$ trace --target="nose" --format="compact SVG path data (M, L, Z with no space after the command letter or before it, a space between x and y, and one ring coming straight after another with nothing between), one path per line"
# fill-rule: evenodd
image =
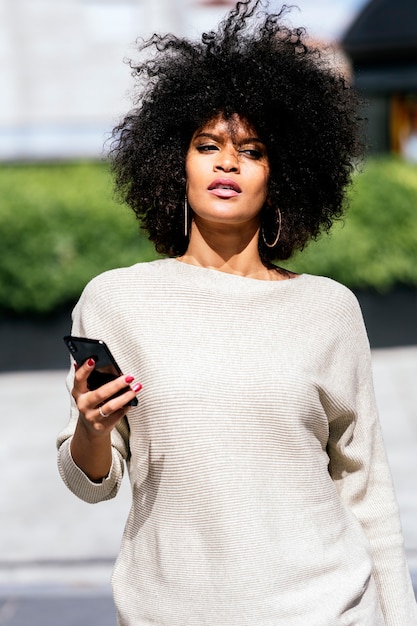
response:
M235 148L231 147L228 147L219 151L214 167L215 171L234 172L239 172L239 161L237 152Z

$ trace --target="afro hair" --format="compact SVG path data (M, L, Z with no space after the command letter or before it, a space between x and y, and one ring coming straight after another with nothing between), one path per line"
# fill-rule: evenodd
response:
M185 160L190 141L195 131L219 115L229 118L235 114L248 121L257 131L266 145L270 166L268 202L261 215L263 233L276 232L276 215L279 207L282 219L281 237L272 249L259 236L259 252L263 263L269 267L274 259L288 259L295 250L301 249L312 239L329 230L334 220L341 216L344 209L346 187L350 181L355 161L362 155L361 124L358 97L343 75L330 66L318 49L309 45L304 28L289 28L284 19L289 9L284 5L277 14L267 13L264 0L248 0L238 3L216 30L203 34L200 42L171 35L156 35L140 43L140 52L146 56L141 62L130 63L136 80L133 108L113 131L110 158L119 197L131 207L159 253L174 256L184 254L189 239L184 234Z

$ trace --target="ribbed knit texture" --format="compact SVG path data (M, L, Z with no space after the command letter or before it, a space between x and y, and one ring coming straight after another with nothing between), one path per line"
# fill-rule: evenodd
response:
M358 304L349 290L329 279L307 275L284 281L258 281L166 259L103 273L87 286L74 312L73 334L106 340L125 374L133 374L143 385L138 405L113 433L113 467L102 484L93 484L73 462L68 448L78 412L74 404L69 426L59 437L59 467L65 483L81 498L92 503L116 496L126 460L134 497L113 579L114 595L121 626L416 626L416 606L403 551L401 530L374 401L369 346Z

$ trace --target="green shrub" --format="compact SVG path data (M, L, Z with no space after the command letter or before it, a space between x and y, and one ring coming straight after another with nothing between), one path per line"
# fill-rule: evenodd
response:
M101 163L78 163L47 165L0 165L0 221L1 243L0 270L0 312L43 314L75 301L90 278L107 269L153 259L157 257L152 245L140 231L137 221L129 210L115 202L112 196L112 182L106 165ZM398 284L417 286L417 167L389 157L368 160L363 172L357 175L349 195L350 208L344 221L336 224L330 234L311 244L285 265L293 270L330 276L353 288L373 288L383 292Z
M381 292L387 291L396 285L405 285L417 287L417 165L408 164L392 157L370 159L365 165L363 171L355 175L354 183L348 194L349 208L344 219L335 224L330 234L322 236L317 242L313 242L293 259L285 264L296 271L329 276L355 289L371 288Z
M111 182L106 165L98 163L81 163L76 164L0 166L0 221L1 243L0 272L0 310L4 312L31 313L45 313L76 300L87 281L96 274L113 267L131 264L141 260L149 260L156 257L153 247L140 232L133 214L113 200Z

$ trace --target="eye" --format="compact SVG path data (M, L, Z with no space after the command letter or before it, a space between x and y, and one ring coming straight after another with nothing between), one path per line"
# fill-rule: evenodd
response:
M261 159L264 155L265 154L261 151L257 149L253 148L244 148L239 150L239 153L247 156L255 160Z
M218 147L216 145L212 144L201 144L196 146L197 151L201 153L216 151L218 150Z

